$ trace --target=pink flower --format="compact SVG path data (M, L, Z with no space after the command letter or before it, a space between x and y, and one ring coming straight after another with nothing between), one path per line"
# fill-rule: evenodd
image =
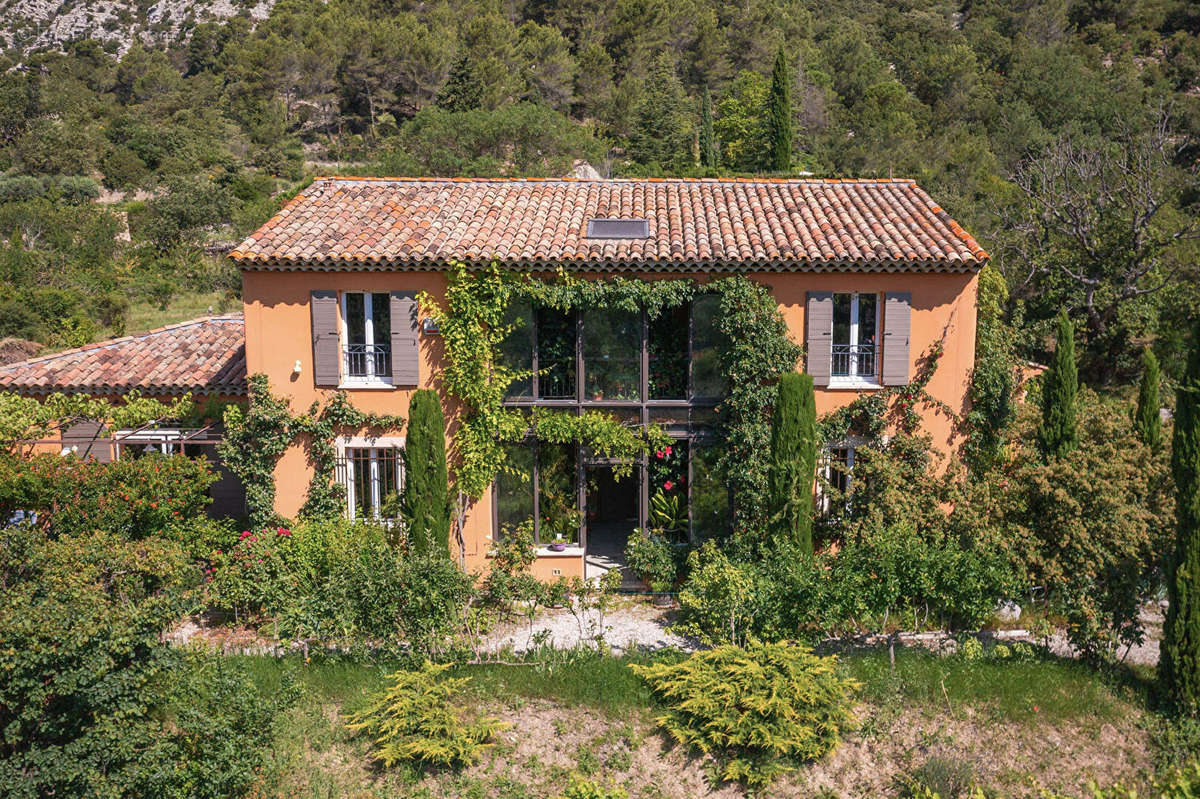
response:
M670 456L672 453L672 446L667 446L664 451L666 456Z
M672 481L669 480L664 483L663 488L667 491L671 491L674 486Z
M663 459L664 455L662 450L659 450L655 452L655 457L659 459Z
M290 537L291 531L286 528L280 527L277 531L278 536L286 537Z

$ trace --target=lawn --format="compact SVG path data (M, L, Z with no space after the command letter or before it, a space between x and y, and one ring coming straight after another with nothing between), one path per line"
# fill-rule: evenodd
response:
M423 774L410 769L379 770L371 763L369 743L348 733L340 722L382 684L389 666L331 660L240 658L265 693L276 691L285 679L299 680L304 698L281 722L271 774L262 789L263 796L330 797L556 797L575 776L624 788L633 797L742 796L737 785L709 785L710 762L676 748L655 732L655 700L627 667L631 659L561 652L533 665L462 666L453 673L472 678L466 702L470 710L497 715L510 724L482 762L459 773ZM1086 781L1138 783L1153 766L1143 692L1134 680L1119 685L1070 660L962 660L902 649L893 670L884 651L843 655L840 668L861 683L856 711L859 726L830 757L803 768L776 784L768 796L901 796L904 777L917 773L951 786L971 778L1007 796L1036 795L1035 784L1079 793ZM674 652L651 657L681 657Z

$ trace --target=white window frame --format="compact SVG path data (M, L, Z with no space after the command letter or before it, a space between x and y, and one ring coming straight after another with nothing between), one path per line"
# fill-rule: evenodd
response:
M356 498L355 461L348 456L348 449L370 449L369 467L371 471L370 482L372 494L370 505L374 510L371 521L388 524L396 520L383 518L378 514L382 500L378 467L378 453L383 450L396 450L397 492L403 491L405 480L403 457L405 438L401 436L365 437L357 436L347 436L338 438L336 445L337 457L345 465L340 476L346 492L346 517L352 521L356 520Z
M177 447L183 440L184 434L182 430L174 428L148 428L136 429L119 430L111 437L115 447L115 460L121 460L123 451L127 446L132 448L136 445L141 445L142 451L147 446L155 445L159 452L164 455L173 455L177 451Z
M875 350L874 357L875 371L869 375L861 375L857 373L858 365L856 358L850 357L850 375L834 375L831 368L830 387L857 388L881 388L879 381L879 374L882 364L882 351L880 330L882 307L881 295L876 292L848 292L834 292L836 313L836 298L838 294L849 295L851 300L849 342L851 346L858 346L860 320L859 301L861 295L875 296L875 332L873 344ZM834 360L833 347L838 345L833 338L834 323L831 318L831 367Z
M845 491L848 496L852 488L852 472L856 458L856 450L866 445L866 439L859 436L850 436L843 439L827 443L821 452L820 463L820 473L825 482L830 484L834 482L834 468L832 454L835 450L847 450L845 482L846 487ZM818 480L818 506L822 514L828 514L832 509L832 499L821 487Z
M374 294L387 292L377 292L369 290L344 291L340 293L340 322L341 344L339 353L341 380L339 388L393 388L392 375L377 376L373 374L374 357L368 354L366 362L369 375L350 375L348 365L349 358L348 353L349 344L348 327L347 298L351 295L359 295L363 296L364 330L364 340L368 347L374 348L382 344L375 340L373 310ZM381 343L390 347L390 341Z

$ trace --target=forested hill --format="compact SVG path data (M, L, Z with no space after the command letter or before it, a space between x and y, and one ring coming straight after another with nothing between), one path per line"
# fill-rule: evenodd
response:
M606 176L755 174L770 172L767 113L773 62L783 52L794 136L788 174L914 177L994 253L1012 294L998 306L1017 332L1022 355L1039 358L1051 316L1066 305L1081 324L1088 375L1108 380L1124 377L1141 344L1154 342L1170 371L1198 293L1191 221L1200 109L1200 8L1183 0L1060 2L871 2L867 0L530 0L405 3L297 0L263 3L74 4L60 7L89 21L75 33L96 38L43 37L52 20L35 0L9 0L4 7L7 50L0 88L0 271L0 333L62 345L122 329L143 304L171 308L172 297L233 295L238 280L216 251L263 220L308 174L336 172L445 175L563 175L585 160ZM1082 237L1054 220L1080 213L1095 229ZM716 151L704 148L707 104Z

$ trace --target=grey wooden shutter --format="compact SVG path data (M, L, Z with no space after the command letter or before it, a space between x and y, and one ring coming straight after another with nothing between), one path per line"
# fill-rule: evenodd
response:
M91 459L101 463L109 463L112 459L112 448L111 439L102 435L103 424L96 421L85 421L74 424L63 433L62 438L64 447L74 447L78 457L85 459Z
M336 386L340 383L341 367L338 315L338 297L336 291L328 290L311 291L310 302L312 325L314 372L314 383L319 386Z
M833 292L808 292L806 313L807 327L807 372L813 377L814 385L824 387L829 385L831 372L833 298Z
M905 385L909 383L910 357L910 332L911 292L889 292L885 297L884 318L882 382L886 386Z
M390 297L392 381L394 385L419 386L419 332L416 293L409 291L392 291Z

